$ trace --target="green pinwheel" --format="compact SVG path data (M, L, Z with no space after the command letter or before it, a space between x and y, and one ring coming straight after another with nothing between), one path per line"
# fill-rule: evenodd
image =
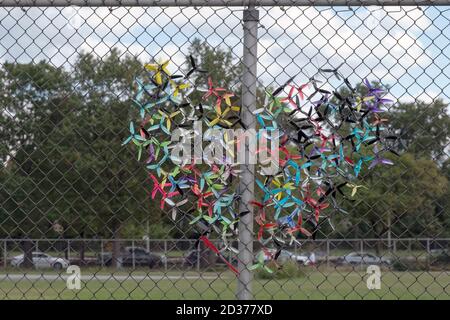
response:
M273 272L265 263L265 259L266 255L264 251L265 250L261 250L256 257L256 263L249 267L249 270L255 270L259 268L261 268L268 272L269 273L273 273Z

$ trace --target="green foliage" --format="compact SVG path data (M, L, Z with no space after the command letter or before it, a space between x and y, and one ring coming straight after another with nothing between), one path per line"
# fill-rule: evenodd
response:
M431 103L426 103L422 101L418 101L413 103L400 103L394 107L390 116L390 122L392 127L397 130L404 144L404 151L413 153L418 157L422 157L430 159L443 160L448 159L448 150L446 154L445 148L450 141L450 116L448 112L448 105L442 99L438 99Z
M394 234L405 237L420 236L433 236L444 232L443 225L436 219L435 206L435 201L446 192L448 181L441 173L440 169L434 161L426 159L416 159L412 153L406 153L399 157L391 156L395 166L386 166L375 168L363 175L361 183L369 189L360 189L354 198L354 202L347 203L347 208L350 214L344 217L351 222L351 229L347 230L340 229L339 231L357 237L383 237L390 226ZM359 234L351 234L355 231Z
M5 217L2 221L1 237L11 236L46 237L56 236L52 230L52 224L56 222L64 226L64 237L118 236L125 223L144 220L152 213L154 218L161 214L154 203L147 200L145 188L146 173L127 149L121 146L130 118L132 86L135 77L141 70L142 64L132 57L120 57L119 51L112 51L109 55L100 59L91 55L80 55L70 72L55 68L43 62L36 64L4 64L2 73L5 86L1 88L2 105L7 105L14 117L2 112L1 120L6 124L6 134L2 136L2 144L9 146L0 157L6 164L1 171L2 187L0 191L1 200L0 215Z

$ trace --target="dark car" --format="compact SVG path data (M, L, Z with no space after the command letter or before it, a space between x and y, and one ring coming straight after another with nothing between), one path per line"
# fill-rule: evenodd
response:
M144 248L140 247L125 247L121 254L118 258L121 262L122 266L147 266L151 268L155 267L163 263L163 257L151 253ZM108 266L112 266L112 253L109 252L99 256L99 263Z

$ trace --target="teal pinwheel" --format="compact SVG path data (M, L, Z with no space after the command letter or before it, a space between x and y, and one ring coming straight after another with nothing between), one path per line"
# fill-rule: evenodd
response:
M354 167L354 172L356 177L358 177L359 173L360 173L363 162L370 162L375 157L371 156L361 156L357 162L356 163Z
M144 142L146 141L145 137L142 137L139 132L138 134L135 130L135 128L133 122L130 122L129 126L129 130L130 134L122 143L122 145L126 145L127 144L131 141L135 142Z

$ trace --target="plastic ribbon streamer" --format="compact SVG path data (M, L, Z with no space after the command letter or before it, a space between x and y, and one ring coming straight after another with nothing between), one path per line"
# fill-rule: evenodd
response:
M265 103L254 111L257 129L278 130L280 143L274 150L260 145L256 153L279 153L278 172L267 177L260 169L255 179L258 198L253 201L256 238L263 246L251 269L262 268L269 272L268 261L277 259L284 247L305 238L315 238L320 227L326 222L333 228L333 214L348 214L340 205L342 200L351 199L358 192L367 188L357 181L364 168L370 169L394 164L383 154L390 153L399 156L394 149L396 136L388 133L387 120L381 116L392 101L386 98L383 89L365 79L358 90L336 69L319 69L317 76L311 77L307 83L296 84L293 78L275 90L265 88ZM215 130L244 128L240 119L241 108L236 103L240 100L235 94L216 84L206 71L198 68L194 59L190 57L190 69L185 75L172 75L169 69L170 61L145 65L145 75L135 79L135 93L133 101L136 117L130 124L123 144L131 143L136 147L137 157L149 171L149 194L152 200L158 198L161 210L168 206L172 220L188 218L199 234L197 244L202 243L220 257L234 274L239 272L223 255L226 250L235 255L238 251L232 245L238 238L237 227L240 217L250 212L238 212L239 194L235 187L241 171L238 164L223 161L227 155L236 156L236 147L241 143L239 135L231 138L225 134L215 136L208 134ZM204 160L204 155L190 154L177 164L169 156L178 141L172 141L171 136L175 129L189 130L182 133L182 139L187 139L199 134L194 127L194 121L201 121L206 132L198 143L206 146L205 150L214 154L214 162ZM206 147L214 140L224 147L225 153L219 156ZM199 89L195 83L202 76L208 87ZM194 92L201 101L194 104L192 99ZM321 75L327 80L318 80ZM260 139L261 131L257 131Z

